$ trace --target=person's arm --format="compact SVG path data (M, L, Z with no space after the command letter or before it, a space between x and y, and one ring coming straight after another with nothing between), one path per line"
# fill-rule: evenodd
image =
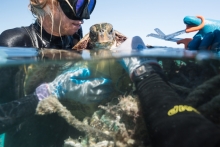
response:
M220 146L220 129L200 114L196 109L189 105L183 102L169 85L170 84L166 81L162 70L160 66L154 58L138 57L127 57L120 60L122 65L128 72L132 80L135 84L136 88L136 92L140 100L142 111L143 117L144 117L151 141L153 147L213 147ZM142 51L146 49L145 45L140 37L137 36L132 38L127 39L116 51L126 51L131 53L133 52Z
M203 147L215 147L220 145L220 129L218 128L212 123L203 116L194 108L190 106L185 104L171 88L161 78L157 73L155 73L150 75L145 79L136 83L137 92L142 106L143 114L151 139L152 143L154 147Z
M13 102L5 103L0 105L0 134L5 132L11 128L15 126L24 121L35 114L35 112L37 105L39 101L36 95L34 94L33 94L17 100L11 101Z

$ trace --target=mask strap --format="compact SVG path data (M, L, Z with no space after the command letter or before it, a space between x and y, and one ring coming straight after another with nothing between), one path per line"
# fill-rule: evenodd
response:
M74 13L76 17L76 13L71 5L68 0L65 0Z

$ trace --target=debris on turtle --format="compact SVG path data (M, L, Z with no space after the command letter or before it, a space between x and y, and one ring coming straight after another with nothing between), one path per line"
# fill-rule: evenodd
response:
M142 115L140 105L138 99L135 95L129 95L123 96L117 98L113 98L108 102L104 105L100 105L98 109L94 112L92 116L85 117L82 122L76 123L81 126L72 125L75 127L85 132L85 136L80 136L77 138L69 138L64 141L64 147L102 147L115 146L122 147L126 146L127 147L131 146L150 147L150 142L149 137ZM196 74L189 74L192 76L198 76L203 78L202 82L197 83L193 86L197 86L193 92L193 88L192 88L188 97L188 100L198 101L201 97L200 89L205 89L205 96L213 97L214 95L218 95L219 91L218 89L219 81L220 76L212 77L216 74L215 70L220 66L213 61L207 61L204 63L195 63L194 61L184 60L177 60L169 59L172 61L166 61L162 64L170 64L170 66L165 65L164 71L165 71L167 76L171 81L172 78L168 76L174 72L176 74L181 73L188 74L187 70L192 69L200 71L204 70L204 66L213 65L209 68L210 74L209 76L200 75ZM56 112L62 115L58 115L64 118L68 118L68 122L73 123L76 117L65 117L66 114L72 114L62 111L56 111L47 105L45 108L49 109L50 112L54 113ZM198 107L202 110L207 107L211 110L206 116L211 116L210 113L213 113L214 110L209 107L213 105L209 105ZM213 121L220 121L215 118ZM46 102L50 99L45 99ZM203 83L200 87L199 85L203 82ZM101 132L105 134L100 135ZM183 68L185 70L179 70ZM183 86L186 83L182 83ZM166 59L161 59L162 61ZM212 72L210 69L214 70ZM173 81L175 84L175 79ZM209 86L206 85L211 85L211 87ZM211 79L207 81L207 79Z
M51 96L39 102L38 106L36 110L36 114L41 115L45 115L53 113L57 113L58 115L66 120L68 124L74 127L80 131L85 132L85 136L78 136L80 137L75 139L69 138L64 141L64 147L88 147L86 146L94 147L105 147L110 146L125 147L123 146L129 147L136 146L145 147L150 145L149 137L147 133L146 127L143 119L141 115L142 115L139 102L137 97L128 95L130 96L124 97L120 97L117 99L112 99L106 106L100 105L98 110L94 112L91 117L85 117L83 121L79 121L76 117L72 115L70 111L59 102L57 98Z

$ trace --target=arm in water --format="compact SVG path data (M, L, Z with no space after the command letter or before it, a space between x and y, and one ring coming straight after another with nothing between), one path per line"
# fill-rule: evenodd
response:
M112 86L111 81L105 78L101 77L94 78L91 74L91 72L88 68L84 67L77 68L68 70L54 79L54 81L50 83L44 83L37 87L34 94L30 95L20 99L0 105L0 133L3 133L12 127L17 125L22 122L26 120L30 117L34 115L39 101L40 101L52 95L60 99L68 99L82 103L98 103L108 97L111 93L113 89Z
M205 118L202 114L190 105L186 103L176 94L167 81L162 70L159 65L155 61L155 59L146 58L142 57L131 57L129 58L124 58L120 61L123 66L128 72L132 80L135 84L136 88L136 93L138 94L143 111L142 111L151 140L152 146L159 147L198 147L205 146L214 147L220 145L220 129L211 122ZM139 37L134 37L125 41L118 49L119 51L124 50L129 51L129 47L130 48L138 50L140 49L142 50L146 48L141 38Z

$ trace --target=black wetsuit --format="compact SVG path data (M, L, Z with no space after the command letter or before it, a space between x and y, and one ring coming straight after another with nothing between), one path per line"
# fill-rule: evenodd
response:
M220 130L217 126L207 119L195 109L181 99L167 83L163 81L159 75L155 73L153 73L145 79L141 81L136 84L137 92L143 109L143 113L144 117L153 147L220 147Z
M28 47L45 48L64 49L71 49L75 43L76 44L82 37L82 29L80 29L77 33L72 36L63 36L61 37L53 36L49 34L43 29L42 30L42 39L41 36L41 25L36 22L27 27L16 28L7 30L1 33L0 38L0 46L15 47Z
M57 129L52 128L54 127L57 128L65 124L67 126L62 119L56 119L59 118L55 115L52 115L48 118L44 117L34 116L36 107L38 103L38 100L35 95L26 96L25 98L18 98L16 92L17 84L15 80L16 74L18 73L19 67L17 66L4 66L0 68L0 105L0 124L0 133L10 130L6 133L5 147L27 146L29 147L34 145L38 146L51 146L51 144L56 144L60 147L66 137L64 133L62 138L57 133L62 133L63 131L59 131L56 133ZM48 34L43 28L41 36L41 27L37 22L27 27L16 28L7 30L0 34L0 46L9 47L21 47L29 49L29 47L42 48L63 49L68 50L72 48L82 37L82 28L76 33L72 36L66 36L58 37ZM36 132L40 127L44 131L49 128L48 132L44 133L47 135L52 135L51 141L46 136L47 141L43 139L46 137L41 134L38 134L38 136L30 136L32 130ZM23 122L25 122L26 118L30 120L16 128L13 127ZM67 127L59 128L66 132ZM27 136L31 138L30 141L25 141ZM61 138L62 142L56 141ZM52 122L56 121L55 125L50 123L54 123ZM48 126L42 123L48 123ZM36 142L36 138L41 139L37 141ZM55 131L50 131L54 129ZM8 129L12 128L11 130Z

